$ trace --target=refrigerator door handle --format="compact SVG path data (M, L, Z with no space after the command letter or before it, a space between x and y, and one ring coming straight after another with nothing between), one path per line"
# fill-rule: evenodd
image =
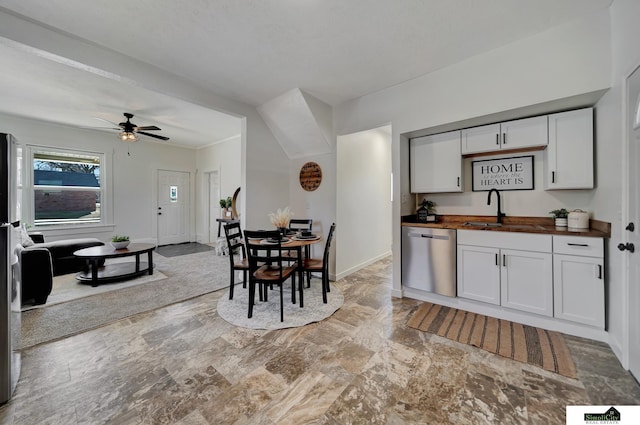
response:
M0 223L0 227L8 227L10 226L15 227L19 227L20 225L20 220L9 223L1 222Z

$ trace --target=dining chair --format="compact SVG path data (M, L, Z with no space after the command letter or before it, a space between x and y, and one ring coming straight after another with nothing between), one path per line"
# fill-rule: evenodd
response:
M296 232L303 231L312 231L313 219L290 219L289 224L289 230ZM309 258L311 255L311 246L304 246L304 258ZM307 273L307 287L310 287L310 273Z
M323 256L321 259L307 258L303 260L303 271L309 274L313 272L321 274L322 286L323 303L327 304L327 292L330 292L329 277L329 258L330 248L336 225L334 222L330 228L328 236L325 244Z
M247 280L247 273L249 270L249 265L245 245L243 239L239 221L232 221L225 224L224 231L229 251L230 269L230 276L229 299L233 299L235 283L235 275L237 271L242 271L243 275L243 288L246 288ZM239 260L236 260L236 253L240 255Z
M284 321L283 304L283 286L285 281L290 278L292 282L292 302L295 303L295 274L297 267L296 263L287 265L282 263L290 260L283 258L282 241L282 234L277 230L270 231L264 230L253 231L245 230L244 233L249 265L249 297L248 318L251 318L253 314L253 307L255 303L255 288L258 284L260 293L264 295L264 300L267 301L267 288L278 284L280 291L280 318L282 323ZM267 245L263 244L264 241L272 242Z

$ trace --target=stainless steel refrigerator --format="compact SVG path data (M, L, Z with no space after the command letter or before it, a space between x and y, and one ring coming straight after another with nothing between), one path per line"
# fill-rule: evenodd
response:
M0 404L7 402L11 397L20 374L20 358L19 345L21 329L21 293L19 253L16 246L20 243L21 189L22 158L21 150L16 141L11 135L0 133L0 274L1 278L0 297Z

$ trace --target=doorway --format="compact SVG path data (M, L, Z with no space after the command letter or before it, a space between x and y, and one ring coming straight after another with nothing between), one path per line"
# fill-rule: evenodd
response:
M157 222L158 230L158 245L176 244L190 241L190 173L186 172L163 170L158 170L157 184L158 194L158 201L157 210L158 218Z
M381 127L338 137L337 144L336 222L342 231L336 231L336 251L341 254L336 256L336 280L390 255L392 251L392 200L391 125Z
M628 304L627 308L628 316L628 347L629 369L636 379L640 381L640 307L640 253L637 249L640 249L640 188L640 67L637 67L628 77L626 83L626 103L625 108L627 141L628 145L628 176L627 181L628 217L629 223L622 224L626 227L625 234L627 243L625 253L627 264L627 277L626 282L628 289ZM636 250L629 249L632 243Z

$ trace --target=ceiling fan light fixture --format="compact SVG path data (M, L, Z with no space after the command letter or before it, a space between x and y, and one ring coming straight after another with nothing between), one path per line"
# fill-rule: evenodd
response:
M135 142L139 139L138 138L134 132L126 131L124 131L120 133L119 132L119 136L122 141L127 142Z

